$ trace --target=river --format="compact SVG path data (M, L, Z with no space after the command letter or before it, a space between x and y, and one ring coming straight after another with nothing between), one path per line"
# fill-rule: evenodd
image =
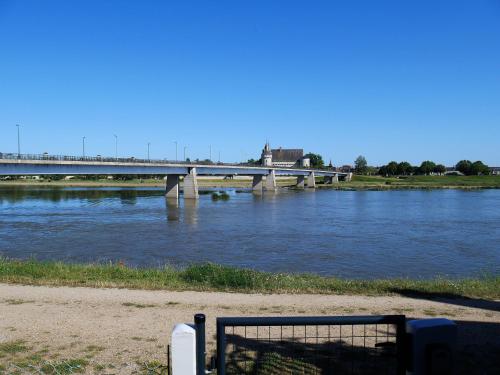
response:
M457 278L500 273L500 190L427 190L349 191L322 190L310 191L283 191L258 197L245 190L226 189L231 198L227 201L213 201L209 194L201 195L199 201L180 200L178 205L166 202L161 188L70 188L0 187L0 255L8 257L59 260L71 262L122 262L132 266L160 266L166 264L178 266L207 261L274 272L314 273L323 275L365 279L402 277L427 278L439 276Z

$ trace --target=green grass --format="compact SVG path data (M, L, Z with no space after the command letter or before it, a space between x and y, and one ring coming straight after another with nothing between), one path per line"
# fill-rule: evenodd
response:
M11 342L0 343L0 355L10 354L14 354L27 351L29 349L28 348L23 341L9 341Z
M438 188L461 188L465 189L488 188L500 188L500 176L410 176L404 176L400 178L392 177L370 176L363 176L355 175L351 182L342 183L337 185L333 185L334 188L341 188L368 189L372 188L379 189L429 188L435 189Z
M352 280L306 274L269 273L223 266L210 263L190 266L183 269L176 269L172 267L154 268L134 268L111 264L71 264L59 262L43 262L35 260L14 260L0 257L0 282L35 285L106 287L158 290L228 291L233 292L335 294L377 295L400 294L419 294L429 296L500 298L500 276L485 276L480 278L455 280L440 278L429 280L399 279L373 280Z

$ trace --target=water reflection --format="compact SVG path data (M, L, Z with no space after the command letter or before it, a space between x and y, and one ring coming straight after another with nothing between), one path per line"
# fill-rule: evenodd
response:
M167 220L170 221L179 221L180 215L179 204L179 200L176 198L165 198L166 209L167 215Z
M183 210L184 216L184 222L190 224L194 226L196 226L198 222L198 200L194 199L185 199L183 202L184 206Z
M12 204L22 202L28 200L49 201L55 203L72 200L79 200L88 201L94 203L98 203L104 200L109 199L119 198L122 204L136 204L138 198L160 196L164 194L162 189L153 189L115 188L104 188L100 189L92 188L77 188L57 187L51 188L15 186L11 187L0 187L0 204Z

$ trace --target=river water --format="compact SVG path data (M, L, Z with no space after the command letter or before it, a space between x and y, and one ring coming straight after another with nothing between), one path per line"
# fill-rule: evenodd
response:
M52 188L0 187L0 255L9 257L47 259L81 262L121 261L134 266L186 265L195 262L212 262L267 271L304 272L352 278L414 277L425 278L438 276L463 277L500 273L500 190L462 191L458 190L345 191L323 190L297 192L283 191L258 197L247 191L228 189L229 201L213 201L210 195L201 195L198 202L180 200L178 206L165 201L162 188Z

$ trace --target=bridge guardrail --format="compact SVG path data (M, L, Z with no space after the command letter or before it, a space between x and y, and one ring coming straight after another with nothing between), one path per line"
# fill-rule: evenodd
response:
M40 161L67 161L90 162L108 162L127 163L150 164L171 164L190 165L195 164L213 166L231 166L254 167L262 167L261 165L249 163L228 163L216 162L205 160L184 161L163 159L143 159L132 157L128 158L118 157L104 157L99 155L95 156L74 156L64 155L36 154L0 153L0 159L9 160L24 160L29 161L33 160ZM302 170L304 169L322 171L333 171L328 169L311 168L280 167L277 169L288 169L292 170L297 169Z

